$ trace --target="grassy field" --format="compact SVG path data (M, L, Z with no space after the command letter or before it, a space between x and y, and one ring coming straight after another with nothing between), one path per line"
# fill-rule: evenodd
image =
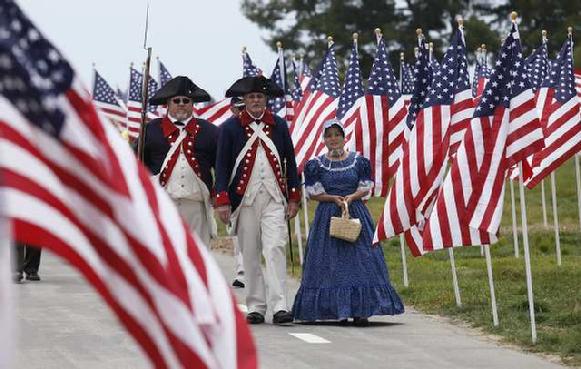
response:
M443 315L459 319L486 332L501 336L507 342L517 344L531 351L548 353L560 356L565 364L581 366L581 240L573 159L557 171L557 197L563 266L557 266L555 252L555 242L550 192L550 180L546 180L546 196L549 228L543 225L540 184L533 190L526 190L526 195L538 340L536 345L531 344L530 326L522 244L522 239L519 235L520 259L514 256L510 199L510 191L507 185L500 241L491 247L492 260L500 324L497 328L493 327L485 259L481 256L479 247L471 247L454 250L463 307L459 308L455 304L448 253L444 251L416 258L407 253L409 280L409 288L403 287L399 238L391 239L383 245L393 284L407 304L422 312ZM383 199L372 199L368 205L376 220L383 206ZM520 208L518 200L518 187L515 186L518 219L520 224ZM316 204L310 203L309 210L311 221ZM299 255L295 248L295 259Z

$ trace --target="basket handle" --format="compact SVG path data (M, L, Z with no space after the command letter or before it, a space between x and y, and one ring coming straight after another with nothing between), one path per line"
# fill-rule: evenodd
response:
M346 219L350 219L350 215L348 209L348 204L346 200L343 200L343 203L342 218Z

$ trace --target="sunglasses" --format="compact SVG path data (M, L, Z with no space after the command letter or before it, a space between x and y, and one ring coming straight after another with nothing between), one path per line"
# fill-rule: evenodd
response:
M178 96L177 98L173 98L171 101L175 104L177 105L181 103L182 104L189 104L192 100L190 98L184 97L180 98Z

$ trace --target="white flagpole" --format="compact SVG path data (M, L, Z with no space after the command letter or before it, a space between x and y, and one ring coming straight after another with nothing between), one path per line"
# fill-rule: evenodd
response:
M575 154L574 158L575 160L574 161L576 177L577 196L578 198L578 210L580 226L581 228L581 174L579 166L579 154Z
M527 217L526 210L524 187L523 183L522 162L519 165L519 187L521 210L522 231L524 256L528 299L529 303L529 308L531 328L532 343L535 344L537 340L536 324L534 306L534 299L532 285L532 277L530 255L528 237Z
M490 245L483 245L484 250L485 254L486 262L488 277L490 292L493 323L494 327L499 327L499 323L497 307L495 293L493 278L492 268L492 264L490 250Z
M548 227L547 213L545 195L545 182L543 179L541 182L541 186L542 206L542 211L543 223L544 227Z
M308 240L309 230L308 208L308 205L306 195L305 177L303 172L302 177L302 184L303 182L302 189L302 195L303 211L304 215L305 235L305 239Z
M551 181L551 192L552 206L554 222L555 234L555 243L556 249L557 265L560 266L562 265L561 258L561 250L560 243L559 226L557 208L556 185L555 174L553 170L550 175Z
M514 185L512 179L508 179L510 185L511 199L511 205L512 223L513 241L515 257L519 259L519 252L517 224L516 210L514 190Z
M456 304L459 307L463 306L462 305L459 286L458 281L455 264L454 254L453 251L453 247L448 248L448 249L451 267L453 280L453 285Z
M301 230L300 217L296 215L295 220L295 235L297 239L299 256L299 260L301 267L303 264L303 252L302 235Z
M404 287L408 287L409 285L408 274L406 257L405 246L405 242L403 234L400 234L400 241L401 255L402 261L403 277L403 281Z

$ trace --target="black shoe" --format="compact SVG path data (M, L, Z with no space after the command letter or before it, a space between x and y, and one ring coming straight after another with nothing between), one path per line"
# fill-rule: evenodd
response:
M245 288L245 284L239 280L237 279L235 279L232 284L233 287L241 288Z
M17 272L13 274L13 282L15 283L19 283L21 282L23 278L23 274L21 272Z
M26 275L26 280L33 281L39 281L41 280L37 272L27 272Z
M252 324L261 324L265 322L265 319L263 315L257 312L250 312L246 317L246 319L247 323Z
M281 310L280 310L273 315L273 324L283 324L292 323L294 319L291 313L287 311Z
M353 325L359 327L365 327L369 326L369 321L367 318L363 318L355 317L353 321Z

